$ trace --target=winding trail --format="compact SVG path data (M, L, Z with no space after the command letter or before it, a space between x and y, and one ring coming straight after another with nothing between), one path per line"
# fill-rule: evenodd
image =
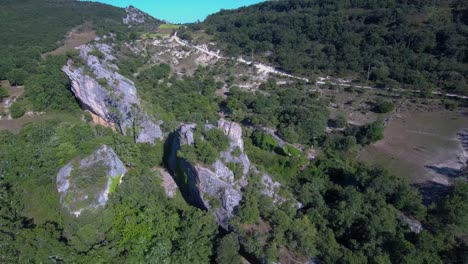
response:
M380 88L373 86L357 85L353 85L346 81L338 79L334 80L334 78L326 77L319 77L315 84L322 85L329 84L337 86L346 87L351 87L360 89L377 90L383 91L382 90L402 92L421 93L421 90L413 90L398 88L393 89L385 88ZM252 65L256 67L259 72L278 75L295 79L300 80L306 82L311 82L308 78L292 75L279 70L271 66L253 61L249 61L240 57L235 60L241 63L248 65ZM215 52L211 51L205 46L197 46L189 43L188 41L182 40L177 36L177 32L176 31L172 37L171 35L170 41L174 41L181 45L197 50L210 56L212 56L218 59L229 59L220 55L220 51ZM450 93L446 93L439 91L433 91L432 94L437 95L453 98L468 100L468 96Z

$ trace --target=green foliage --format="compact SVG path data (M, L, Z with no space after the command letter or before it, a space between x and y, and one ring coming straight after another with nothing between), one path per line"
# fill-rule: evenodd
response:
M459 105L457 101L449 100L444 100L444 105L447 110L454 111L458 108L458 104Z
M233 172L234 176L234 180L238 180L242 177L244 168L242 164L243 163L230 162L226 164L229 169Z
M197 127L194 132L194 143L190 145L182 145L180 150L178 151L177 156L184 159L193 164L200 162L204 164L209 165L213 164L219 156L220 152L227 150L230 142L228 137L220 130L216 128L205 130L203 129L201 133Z
M109 192L110 194L114 193L120 183L122 176L123 175L118 175L117 177L113 178L111 178L111 183L109 187Z
M2 14L0 20L1 27L0 32L1 37L0 42L0 79L9 79L11 84L23 84L29 75L35 71L36 65L41 59L40 54L51 51L63 44L63 39L70 30L75 27L81 25L85 22L92 22L95 29L100 33L110 24L115 23L123 25L121 21L125 14L125 10L98 3L62 0L54 1L39 0L35 1L26 0L12 1L8 0L1 3Z
M144 82L152 82L167 78L170 74L171 69L169 65L165 64L160 64L144 70L140 72L137 78L139 81Z
M334 120L332 120L332 125L337 128L343 128L347 126L347 121L346 117L342 114L338 114Z
M277 86L270 86L269 91L270 95L266 95L258 92L253 95L249 92L243 91L236 87L232 87L228 98L226 104L229 110L229 114L232 119L245 123L254 125L276 127L281 137L289 142L294 143L312 144L317 139L324 134L328 119L328 113L325 102L317 97L316 93L311 93L307 91L307 87L300 85L287 87L275 88Z
M294 147L285 147L284 149L276 147L274 149L274 153L269 146L266 151L258 147L253 144L254 137L252 136L246 138L245 143L245 152L251 161L264 171L268 173L278 181L284 183L291 182L300 169L308 162L303 155L296 155L298 154Z
M231 233L225 236L220 240L216 250L217 254L216 259L216 263L223 264L238 264L242 263L240 254L239 253L240 248L238 236L234 233Z
M253 224L257 223L260 219L260 213L258 201L258 197L255 192L256 192L253 187L249 187L250 185L246 188L244 195L244 199L241 202L239 209L238 216L241 223L246 224Z
M278 147L278 143L275 138L265 132L259 131L257 130L252 133L252 143L256 146L263 150L271 151L276 150L274 149Z
M210 16L200 25L232 54L254 55L277 65L286 71L307 76L313 71L325 74L332 72L357 74L365 80L369 77L378 84L385 85L389 79L424 90L428 87L427 83L437 83L447 90L463 93L468 92L466 62L464 55L467 24L464 18L466 6L462 4L455 4L450 1L429 1L409 2L390 0L378 3L370 0L356 1L333 0L329 1L270 1L237 10L225 10Z
M352 136L356 138L357 142L358 143L362 145L368 145L380 140L384 137L383 133L384 129L384 126L382 122L375 122L359 127L352 127L348 129L347 129L346 133L348 136Z
M232 150L231 155L235 157L241 157L239 156L243 153L242 152L239 147L236 147Z
M229 148L230 142L229 138L224 134L224 132L219 129L212 129L205 131L203 134L204 138L209 142L220 152L226 151Z
M100 78L97 80L99 85L103 86L107 86L108 84L108 82L106 78Z
M392 102L384 100L383 100L376 102L374 109L375 112L380 113L388 113L394 110L395 106Z
M441 200L437 207L435 209L435 214L438 219L440 225L439 228L448 228L450 232L456 235L466 235L468 232L468 183L462 179L455 181L453 186L448 194L445 198Z
M130 161L143 156L137 151L123 152L123 136L115 134L108 129L81 123L70 123L59 120L52 120L46 122L28 125L17 134L0 132L0 214L0 238L2 238L2 262L19 262L18 257L27 262L47 262L51 256L66 262L78 263L89 262L131 262L144 263L152 261L178 263L184 262L207 263L211 256L217 226L211 214L189 207L183 202L166 197L159 178L149 171L150 167L142 164L152 164L160 159L157 155L144 162L136 162L125 177L122 184L110 195L107 207L91 212L84 211L78 218L66 215L56 191L56 176L58 171L64 164L78 155L87 155L94 151L100 144L105 143L116 148L119 155ZM96 183L96 173L88 171L76 171L72 174L85 174L90 176L84 180L90 183ZM144 145L143 152L154 147ZM69 117L70 120L79 120L79 116ZM125 145L126 150L132 145Z
M180 122L192 122L205 123L206 121L215 123L218 118L219 107L215 99L215 94L216 86L213 77L209 75L205 69L200 68L193 77L188 77L181 79L174 77L162 80L150 78L143 78L137 79L136 85L139 89L139 93L145 101L149 103L147 109L163 116L162 117L167 123ZM148 70L148 76L155 74L162 77L158 71L167 73L167 65L156 66L156 70Z
M26 109L25 111L24 105L20 102L15 102L9 107L10 113L12 118L18 118L22 117L25 113Z
M48 56L46 60L42 61L39 65L35 74L31 75L27 80L26 83L25 95L32 104L34 110L37 111L63 110L68 111L77 111L78 106L70 90L70 85L69 80L65 73L63 73L61 69L66 62L65 56Z
M5 98L9 96L8 90L4 87L0 86L0 102Z
M87 54L90 55L94 56L98 58L98 60L103 60L105 57L104 52L103 54L100 50L96 49L94 49Z

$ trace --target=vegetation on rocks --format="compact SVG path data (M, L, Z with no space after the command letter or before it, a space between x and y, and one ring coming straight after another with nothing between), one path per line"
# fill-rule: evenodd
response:
M242 263L241 254L263 264L292 259L305 262L315 259L321 263L464 263L466 256L468 186L465 168L447 192L433 204L425 205L419 192L405 181L381 167L353 161L356 149L383 139L384 124L378 121L357 127L340 114L329 120L328 103L312 84L290 82L280 86L274 79L267 80L255 91L247 91L233 85L234 76L223 83L210 66L200 67L191 75L177 75L169 65L156 63L143 54L126 54L125 45L133 45L142 28L122 24L123 10L99 4L62 0L54 1L8 0L0 3L3 37L0 41L0 79L8 78L11 84L25 84L25 95L9 107L12 118L23 116L26 110L47 111L47 118L27 124L16 133L0 130L0 263ZM272 1L234 11L223 11L194 26L204 28L233 53L255 53L289 71L309 75L312 71L350 73L382 83L392 79L408 85L436 83L451 91L466 92L463 37L466 24L466 5L460 1L422 1L409 3L390 0L377 3L372 1L286 1ZM137 88L139 107L163 120L163 139L148 143L137 143L132 135L125 136L108 127L93 123L90 114L85 119L70 89L70 82L61 69L70 58L73 66L82 66L84 62L76 51L40 59L40 54L56 47L67 31L85 21L91 21L100 35L112 32L115 36L100 40L114 43L116 61L121 73L134 81ZM233 172L236 184L230 191L228 182L217 178L223 185L215 192L239 198L234 206L229 199L211 198L212 209L196 209L178 193L172 199L164 192L168 179L158 175L168 160L174 130L182 123L198 124L193 131L193 144L183 144L176 155L194 164L211 165L218 159L225 159L226 167ZM111 180L107 203L99 208L84 209L78 218L66 210L57 187L57 176L61 168L95 152L102 144L111 147L127 172ZM98 185L107 184L106 173L99 162L95 167L70 172L80 195L96 194ZM231 206L226 230L221 231L212 208ZM237 142L215 126L221 115L225 118L222 129L233 128L231 121L241 122L243 128L235 127ZM393 112L394 105L388 101L379 101L374 110L381 113ZM414 232L405 219L421 223L422 229ZM221 158L220 153L228 150L233 143L238 146ZM247 175L243 176L245 163L251 166ZM219 97L220 88L230 90ZM103 54L93 51L95 57L102 58ZM227 163L227 155L236 157ZM0 100L6 94L0 90Z

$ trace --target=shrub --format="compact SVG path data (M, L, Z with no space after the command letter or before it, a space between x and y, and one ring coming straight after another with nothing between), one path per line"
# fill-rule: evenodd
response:
M347 123L347 119L346 118L343 114L338 114L335 119L332 120L332 123L333 127L337 128L341 128L346 127Z
M21 117L25 114L25 110L23 106L20 103L16 102L12 104L9 109L11 114L12 118L17 118Z
M90 53L89 51L89 55L91 55L95 56L100 60L104 59L105 57L104 53L103 53L99 50L96 49L92 50Z
M374 111L378 113L388 113L394 110L395 106L393 102L383 100L377 102L374 108Z
M222 131L218 129L210 129L204 133L205 139L211 143L218 151L224 151L228 149L230 144L229 138Z
M255 131L252 135L252 140L253 144L263 150L272 151L276 148L278 144L276 140L270 135L264 132L260 131Z
M0 87L0 103L4 98L8 97L9 94L7 89L3 87Z

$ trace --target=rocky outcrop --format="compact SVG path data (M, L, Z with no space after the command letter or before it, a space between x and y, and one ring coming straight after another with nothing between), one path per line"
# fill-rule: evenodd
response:
M116 59L112 54L112 47L106 44L101 43L93 44L83 45L78 48L83 65L79 65L70 60L63 69L71 81L71 87L72 91L81 104L83 108L92 112L107 122L115 126L121 133L125 134L137 127L139 132L137 139L138 142L143 142L154 143L155 139L160 139L163 135L158 122L153 122L149 116L140 110L140 100L137 94L137 90L133 82L119 73L119 68L111 62Z
M400 220L406 223L412 232L416 233L417 234L423 231L423 227L421 223L417 220L411 218L402 213L400 215Z
M61 169L57 175L56 182L61 204L72 214L79 216L83 210L90 209L95 209L104 206L107 202L108 196L120 182L122 177L126 174L127 170L122 162L113 150L105 145L103 145L91 155L80 160L70 162Z
M125 10L127 14L123 21L124 24L132 25L139 24L143 24L145 21L146 14L140 10L132 6L128 6Z
M247 185L246 177L250 167L250 162L247 156L243 151L242 129L239 124L220 120L218 124L218 128L223 130L230 140L230 145L228 149L220 154L219 159L209 167L198 164L191 164L185 160L177 157L177 153L182 145L194 143L193 129L197 126L194 124L182 125L177 131L173 139L171 149L171 153L168 161L170 169L176 174L179 179L179 186L188 200L192 203L199 207L213 210L220 225L227 229L229 220L234 216L235 210L242 198L242 187ZM235 176L233 171L228 166L228 164L242 164L242 170L241 175ZM209 129L210 125L205 127Z
M190 144L194 144L194 136L193 132L196 127L196 124L186 124L181 126L176 132L172 139L171 152L168 161L169 167L178 179L179 187L187 200L193 204L201 208L209 209L214 211L218 222L223 228L228 229L228 221L236 214L236 209L239 205L242 199L242 189L248 184L247 179L247 173L252 172L258 174L258 170L251 164L248 157L244 152L244 142L242 138L242 129L239 124L222 119L218 121L217 128L221 130L229 137L230 143L228 150L220 153L219 157L214 163L209 166L198 164L192 164L184 159L178 157L177 153L183 145ZM264 188L261 190L262 194L266 195L272 198L275 203L281 203L287 200L279 195L281 185L273 180L270 176L263 174L261 183ZM231 165L239 166L243 169L234 173ZM211 129L216 126L205 125L205 129Z

